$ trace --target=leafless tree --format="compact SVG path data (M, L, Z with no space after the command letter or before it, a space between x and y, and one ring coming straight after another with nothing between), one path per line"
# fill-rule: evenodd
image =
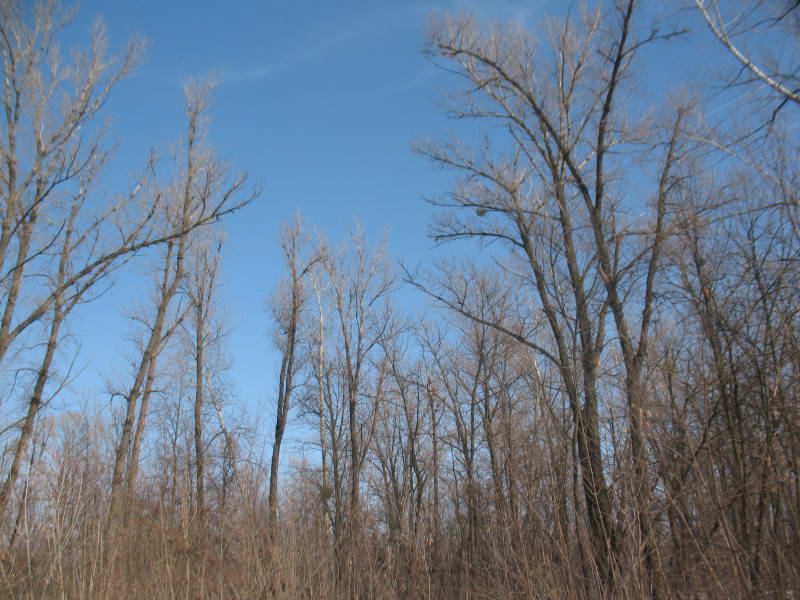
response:
M76 305L88 299L107 273L147 247L174 242L195 228L212 222L247 203L250 198L241 194L245 179L237 178L225 193L200 197L182 219L163 220L168 198L150 184L154 161L131 192L108 203L95 202L92 189L110 155L103 147L104 131L93 136L87 133L115 85L134 68L142 43L133 42L120 60L106 58L107 42L101 24L93 28L89 48L63 60L55 39L70 17L53 2L26 7L3 1L0 29L3 63L2 179L3 219L0 229L0 277L4 283L0 324L0 364L4 364L15 341L50 314L48 341L35 388L46 387L62 322ZM17 422L21 432L15 443L15 454L22 458L28 445L32 424L43 405L41 392L29 396L25 416ZM20 471L11 468L0 493L0 508L5 508Z
M210 231L204 238L194 240L190 262L190 270L184 284L190 316L184 329L190 339L189 343L194 365L194 401L193 406L195 479L196 493L195 503L198 516L203 521L206 508L205 494L206 476L206 445L204 439L204 411L210 400L216 407L227 451L230 452L231 440L219 404L212 399L215 392L211 385L209 355L219 344L225 333L223 324L219 317L218 296L222 242L221 236Z
M272 316L275 323L274 343L281 355L276 404L276 416L270 472L268 505L269 517L274 526L277 521L278 485L281 447L287 425L289 413L295 400L294 395L299 383L296 378L307 360L302 353L303 341L300 337L306 335L304 323L309 300L308 277L325 259L324 245L313 244L299 217L290 224L284 225L281 235L281 248L288 275L285 281L280 284L271 301Z
M349 514L351 527L358 529L362 481L360 475L374 430L378 413L377 406L381 396L385 370L374 357L380 351L380 344L393 334L394 324L390 294L395 281L386 261L381 247L376 253L369 250L362 231L356 230L349 246L343 246L326 264L331 284L332 301L337 331L337 342L341 344L337 354L346 399L349 451ZM370 368L377 369L377 375L372 394L368 390L367 376Z
M112 392L113 396L120 396L125 399L127 410L123 422L121 439L117 451L122 462L116 475L122 479L117 484L120 490L124 482L128 498L133 497L137 482L140 462L141 449L150 408L150 400L156 389L159 366L159 359L185 316L184 308L174 302L180 282L184 275L184 258L176 249L174 244L169 243L163 251L153 300L154 313L137 318L145 327L144 339L140 343L140 355L135 366L134 377L129 389L123 392ZM112 493L116 489L112 483ZM126 439L129 447L124 446Z
M209 85L191 85L186 88L187 137L181 150L175 157L177 172L174 180L167 190L156 192L166 198L163 208L164 227L169 231L178 231L182 234L166 243L164 275L158 304L130 393L125 395L127 408L116 453L110 510L112 522L117 517L126 470L125 466L139 400L153 374L158 353L166 340L165 334L173 332L177 324L169 328L166 321L170 306L185 280L186 265L192 244L197 235L198 216L206 223L213 221L206 214L208 207L225 206L229 203L248 202L247 198L239 201L245 180L242 175L231 175L228 167L213 155L206 143L206 114L210 91ZM202 409L202 344L195 359L199 361L197 379L201 386L194 393ZM202 500L202 478L198 477L198 503ZM196 321L198 297L192 297ZM194 440L202 451L202 436ZM204 287L203 294L211 293ZM202 460L197 469L202 470Z
M456 170L464 177L447 199L433 202L446 210L431 232L435 240L476 239L484 243L498 242L511 249L511 258L504 266L511 280L531 287L545 325L553 344L541 342L504 315L482 315L467 307L466 290L473 284L484 290L476 273L427 291L449 307L479 323L494 327L549 359L559 369L574 417L594 556L602 585L612 586L621 539L612 515L612 500L604 472L598 416L602 370L610 325L622 361L632 462L631 480L636 500L634 543L645 571L641 579L654 595L655 559L649 515L649 481L642 367L648 351L650 328L658 303L663 244L676 225L670 207L671 194L681 180L680 163L688 150L685 133L689 106L676 106L662 126L648 124L650 136L625 115L621 98L640 47L677 35L637 27L635 1L616 3L607 16L586 12L580 25L569 19L551 26L541 41L520 30L483 29L470 18L448 18L434 22L430 30L428 52L466 80L470 87L449 106L453 116L499 123L511 146L505 153L492 149L500 143L497 135L487 135L476 148L456 141L418 144L417 149L440 165ZM639 218L629 218L623 202L624 169L634 168L630 154L637 149L653 149L649 164L638 164L653 185L638 199Z

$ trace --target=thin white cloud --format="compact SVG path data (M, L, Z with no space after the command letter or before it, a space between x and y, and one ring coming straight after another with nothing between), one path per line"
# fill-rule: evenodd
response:
M471 13L478 17L485 19L509 22L517 22L528 25L535 16L546 16L556 3L552 0L494 0L490 3L483 0L453 0L449 3L448 10Z
M421 17L425 12L418 7L408 6L402 9L390 11L354 23L348 27L338 28L330 35L302 47L291 50L278 60L255 66L235 69L222 69L222 83L230 83L266 80L296 69L304 65L324 58L340 48L352 44L362 42L381 35L385 35L387 31L397 26L409 24L413 19Z

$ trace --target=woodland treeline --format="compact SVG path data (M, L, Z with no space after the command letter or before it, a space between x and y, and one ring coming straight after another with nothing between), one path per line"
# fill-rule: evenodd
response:
M214 152L207 135L208 84L187 85L185 133L171 152L144 161L138 181L108 200L95 193L110 157L101 120L106 99L140 59L141 42L134 41L121 56L109 57L104 31L97 25L80 52L58 52L58 39L70 15L53 2L30 5L1 0L0 47L3 63L0 175L0 418L0 595L6 598L795 598L800 592L800 233L799 190L800 8L793 0L677 3L656 21L652 6L633 0L608 0L535 25L492 25L464 15L436 15L429 21L425 54L443 68L455 138L416 141L414 150L455 177L450 193L430 200L438 209L428 229L442 259L416 267L395 261L356 227L350 240L332 245L299 218L284 225L279 240L286 278L271 292L267 315L280 364L268 386L276 404L267 439L231 405L225 367L237 358L227 349L219 286L225 217L259 199L259 190ZM131 349L128 370L84 410L53 410L69 392L77 310L86 312L118 273L145 264L149 290L129 306ZM667 78L650 70L684 42L712 51L696 60L704 81L677 81L675 92L651 91ZM428 302L421 314L402 306L412 292Z

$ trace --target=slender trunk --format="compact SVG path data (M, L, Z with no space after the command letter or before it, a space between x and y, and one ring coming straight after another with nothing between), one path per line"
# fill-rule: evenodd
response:
M203 522L205 514L205 497L204 493L205 473L205 458L203 434L203 425L202 414L204 402L205 347L204 327L204 303L201 296L195 307L196 314L195 349L195 391L194 414L194 435L196 478L196 510L201 523Z
M140 361L136 380L126 399L126 412L120 437L116 447L111 489L111 494L109 510L109 527L119 519L123 496L123 486L126 476L126 466L138 401L142 384L151 357L151 352L146 351Z
M296 264L292 262L291 267L291 287L290 308L288 316L288 321L284 323L285 344L280 370L276 413L275 436L271 461L268 504L270 524L270 536L274 537L277 518L277 510L279 466L281 447L287 423L294 385L296 345L300 314L303 301L303 290Z
M137 481L140 461L141 444L143 437L149 409L149 400L153 388L157 361L153 360L148 367L148 373L144 390L143 391L136 428L133 438L132 447L129 463L129 471L127 485L127 490L129 497L133 497Z
M317 359L316 372L316 376L318 387L318 408L319 420L318 424L321 460L322 496L324 506L329 513L327 500L330 488L328 468L327 443L325 433L325 420L324 416L325 396L324 372L325 358L325 340L324 317L321 294L315 278L313 283L318 305L319 317L318 329L319 339L319 349Z
M6 294L5 305L0 323L0 361L1 363L12 341L11 327L27 261L36 215L35 211L21 224L16 261L8 290Z
M436 400L435 396L429 382L428 396L431 425L432 461L433 495L433 505L432 560L433 564L438 564L439 557L440 529L440 501L439 478L439 446L438 423L436 416L435 404Z
M0 490L0 518L4 514L17 481L22 463L31 439L36 418L42 406L44 389L49 379L50 371L58 342L59 332L64 316L63 309L57 305L51 324L45 353L38 371L35 385L29 401L27 410L15 448L8 474Z
M4 514L11 495L16 484L23 459L28 447L36 418L42 406L45 387L48 381L58 342L60 328L64 318L75 305L83 291L79 291L65 306L61 292L54 295L53 313L45 351L29 402L27 412L21 428L7 477L0 489L0 519ZM24 264L19 264L27 255L35 213L24 223L17 260L17 269L13 277L1 328L3 339L6 339L14 302L18 293ZM60 253L56 282L57 289L61 287L66 277L78 205L75 204L66 223L66 229ZM6 345L0 352L0 362L2 359L2 353L7 347Z
M274 538L277 521L277 507L279 476L280 453L288 417L289 399L286 379L291 377L288 372L291 356L283 356L279 381L279 388L275 429L275 434L271 459L270 472L268 504L270 527L270 536Z
M151 364L155 362L164 340L164 328L169 306L183 278L183 262L187 238L181 238L178 243L174 272L171 271L171 259L175 244L170 243L167 248L164 264L164 274L160 289L161 293L153 325L137 369L135 379L126 396L127 407L120 438L116 446L109 512L110 517L109 525L118 518L123 498L123 486L130 472L128 460L132 439L133 426L140 397L142 396Z
M360 459L359 430L357 416L357 394L352 384L348 392L348 420L350 439L351 468L350 489L350 519L351 530L357 529L359 518L360 496L360 475L359 471Z

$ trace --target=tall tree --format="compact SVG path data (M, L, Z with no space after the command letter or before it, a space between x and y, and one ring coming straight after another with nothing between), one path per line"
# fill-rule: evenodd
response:
M137 407L159 350L163 347L166 322L170 304L180 290L186 275L186 265L192 244L199 233L195 224L199 215L204 215L209 207L220 206L248 201L239 199L243 192L244 175L231 175L228 166L213 155L206 142L206 114L211 89L205 84L190 84L186 88L187 135L181 148L174 158L176 169L175 179L167 189L158 192L168 200L163 206L164 227L169 230L182 232L167 247L164 285L130 393L125 395L126 407L121 434L116 447L110 511L112 521L118 517L123 483L130 472L126 465ZM205 218L203 222L209 223L217 219ZM198 492L202 491L202 483L198 481Z
M379 412L377 407L386 373L375 358L380 350L380 345L394 334L396 325L390 300L394 279L381 248L370 252L362 230L356 229L348 246L344 245L325 263L332 296L331 300L336 327L337 359L345 402L349 451L349 528L351 535L356 536L360 525L362 470ZM375 389L371 397L367 388L370 369L376 371Z
M206 506L205 494L206 480L206 444L204 438L204 411L210 400L216 407L226 446L230 446L229 434L219 407L212 398L215 392L211 386L210 365L211 353L223 338L224 330L218 314L218 294L222 245L221 235L209 230L205 237L194 241L190 262L190 270L183 285L188 301L189 320L185 325L193 360L194 381L193 424L195 481L195 508L201 524L205 516Z
M508 139L487 135L476 148L457 142L420 144L417 149L437 163L460 172L464 178L446 200L433 202L447 211L433 226L433 237L441 242L465 238L500 242L511 250L511 258L504 265L512 285L523 285L533 293L553 344L546 344L505 314L482 315L469 308L465 294L470 284L481 286L478 271L427 290L453 310L505 333L549 359L559 370L573 415L594 557L602 586L613 587L621 533L613 518L611 493L605 477L599 423L601 379L610 327L622 361L631 453L630 479L636 502L632 545L644 570L640 579L655 596L655 559L649 513L651 480L648 468L642 365L647 355L650 327L658 305L663 243L676 224L670 210L670 197L680 179L679 165L687 151L684 132L689 107L679 106L669 112L664 125L650 128L654 135L644 137L633 124L621 93L641 47L676 34L640 30L635 23L636 0L615 3L607 16L587 12L578 26L569 18L551 27L541 41L521 29L484 29L471 18L455 17L433 21L429 34L429 54L465 78L471 87L454 101L449 111L459 117L501 122ZM642 217L628 219L620 170L630 167L639 148L655 150L643 171L651 186L637 201Z
M281 448L288 421L289 413L295 400L294 395L298 385L297 376L307 360L303 355L303 338L306 327L303 323L309 299L307 279L313 269L317 269L319 264L325 260L324 244L314 244L298 216L291 224L284 225L281 234L281 248L285 267L288 272L286 279L280 283L270 302L275 327L273 341L280 354L281 360L278 378L278 387L276 401L276 415L270 471L268 504L270 527L273 532L277 522L278 485Z

